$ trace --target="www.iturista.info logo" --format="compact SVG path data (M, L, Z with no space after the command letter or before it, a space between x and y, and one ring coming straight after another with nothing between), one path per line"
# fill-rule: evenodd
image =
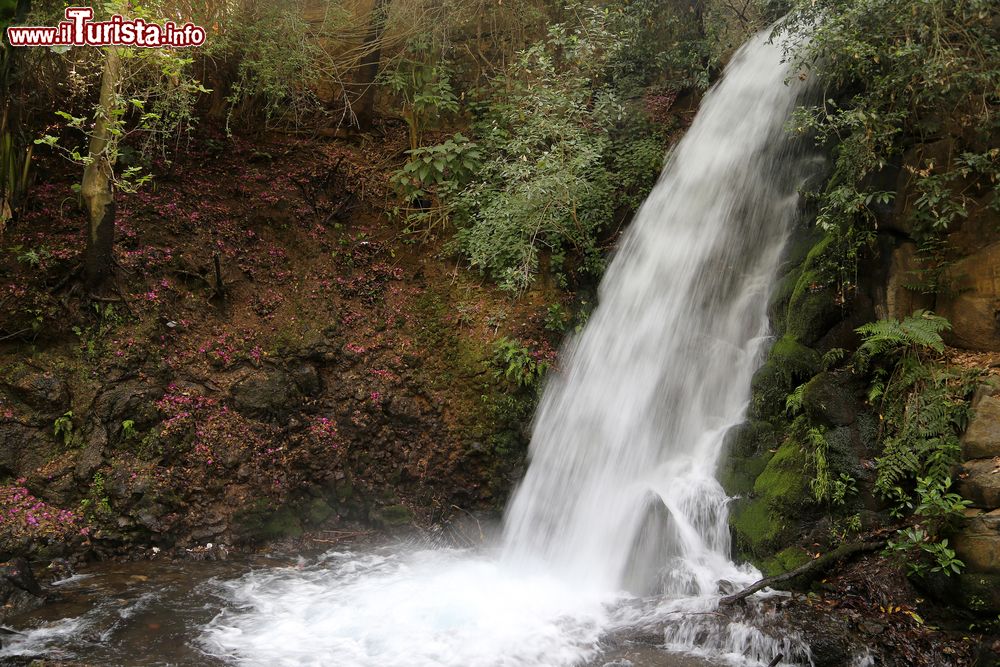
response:
M7 27L7 36L10 44L15 47L30 46L104 46L117 45L149 48L201 46L207 37L205 29L189 22L182 26L170 21L160 24L148 23L141 18L127 19L120 15L114 15L107 21L93 22L93 9L89 7L68 7L65 11L66 20L53 27L33 26Z

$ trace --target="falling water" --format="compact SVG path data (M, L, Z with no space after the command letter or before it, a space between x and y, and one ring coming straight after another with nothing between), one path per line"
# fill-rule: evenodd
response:
M790 72L781 62L781 49L761 34L739 49L720 83L706 96L693 123L667 162L659 181L631 224L600 288L600 304L580 336L563 355L562 371L549 382L537 414L529 469L506 515L505 556L523 563L540 562L592 587L679 596L714 594L720 580L743 580L748 575L730 563L726 495L714 476L726 430L742 420L749 397L751 376L759 365L768 334L767 301L789 226L796 212L802 159L784 128L802 86L784 84Z

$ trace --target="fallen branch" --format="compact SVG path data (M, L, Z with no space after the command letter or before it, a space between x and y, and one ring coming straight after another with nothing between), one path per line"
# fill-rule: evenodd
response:
M763 578L750 586L734 594L722 598L719 603L719 607L732 605L767 587L800 577L807 576L813 578L836 563L856 554L880 550L885 546L885 540L854 543L839 547L801 566L783 574Z

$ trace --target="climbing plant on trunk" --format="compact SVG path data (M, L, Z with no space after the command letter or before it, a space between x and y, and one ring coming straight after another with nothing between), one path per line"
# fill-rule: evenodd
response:
M88 231L84 262L85 280L88 287L94 289L101 287L111 274L113 267L113 256L115 208L113 178L117 152L117 142L122 130L117 126L122 115L118 92L120 84L121 62L118 47L108 47L105 51L105 59L101 82L99 102L81 187L81 195L88 214Z

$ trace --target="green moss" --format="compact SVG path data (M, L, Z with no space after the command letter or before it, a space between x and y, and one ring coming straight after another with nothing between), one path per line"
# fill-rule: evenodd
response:
M773 556L765 560L761 568L762 572L765 576L775 576L789 572L801 566L810 561L810 556L802 548L793 546L784 549Z
M291 506L285 506L275 510L265 501L261 500L248 509L238 514L234 519L234 526L238 539L245 542L262 542L290 537L295 538L302 535L303 529L297 512Z
M719 470L719 480L729 496L745 496L752 492L754 482L766 465L770 450L777 447L777 434L775 429L770 423L761 421L748 421L729 430L726 436L725 445L726 452Z
M782 532L782 525L772 514L768 507L767 502L763 499L757 499L736 504L730 516L730 522L735 540L736 551L747 557L755 558L765 555L777 544Z
M307 506L305 515L307 523L314 526L319 525L326 521L335 514L335 510L322 498L316 498Z
M802 344L793 336L785 335L773 345L767 361L755 374L752 381L752 399L750 412L752 417L762 420L773 421L783 417L785 410L785 401L788 394L801 383L820 370L821 358L818 352Z
M803 391L803 410L812 424L827 426L846 426L854 423L857 417L859 404L849 377L844 374L825 372L817 375L806 384Z
M745 458L741 457L728 457L720 468L719 473L719 480L728 496L743 496L749 494L753 489L756 478L760 475L766 465L766 458L758 456Z
M1000 574L968 573L957 575L958 583L957 592L958 600L962 606L981 614L1000 614Z
M794 512L808 501L808 481L805 472L807 464L806 456L797 443L788 438L770 459L764 470L756 479L753 490L756 496L766 500L770 509L779 512L790 510Z
M832 241L832 237L826 236L813 247L806 258L790 297L786 314L787 332L806 345L813 345L841 318L841 309L836 305L834 289L827 284L821 268L824 256Z
M788 305L802 272L802 266L797 266L778 279L777 285L768 303L768 313L773 332L779 336L783 336L787 330L787 317Z

